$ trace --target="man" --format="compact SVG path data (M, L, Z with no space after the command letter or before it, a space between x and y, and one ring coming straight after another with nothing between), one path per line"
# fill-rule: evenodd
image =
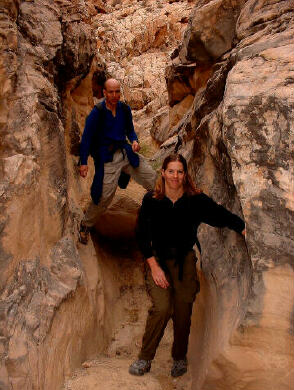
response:
M93 157L95 165L95 173L91 189L91 194L92 200L86 212L80 228L80 240L83 244L87 244L90 230L95 224L98 218L107 208L114 196L118 183L125 189L130 175L140 184L149 191L153 188L156 178L156 174L152 168L148 165L142 156L137 154L140 149L137 136L134 130L131 111L130 107L124 103L120 101L120 83L115 79L109 79L105 82L103 91L105 99L102 102L95 106L87 118L85 127L82 138L80 149L80 175L84 178L87 176L88 170L87 162L89 154ZM127 142L127 137L130 142Z

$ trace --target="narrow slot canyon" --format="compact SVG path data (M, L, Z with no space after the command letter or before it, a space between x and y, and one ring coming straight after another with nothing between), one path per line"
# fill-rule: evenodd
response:
M241 0L236 2L228 0L70 0L6 0L1 4L0 117L1 138L0 152L0 390L290 390L294 385L293 356L293 308L294 302L293 243L294 210L293 127L293 7L286 1ZM145 190L132 179L126 189L118 189L112 203L98 221L87 246L79 243L79 227L90 199L90 190L95 168L91 157L87 178L79 176L79 147L86 119L93 106L102 99L104 81L112 76L120 81L121 99L130 106L142 153L157 174L165 157L176 150L186 158L192 179L203 192L244 220L246 225L246 237L226 228L220 229L201 224L198 230L201 252L196 248L200 291L194 303L188 353L188 373L178 378L170 377L173 331L171 320L158 349L150 372L141 377L131 376L127 370L139 352L150 302L145 286L144 263L135 238L136 218Z
M85 268L86 279L96 273L95 286L100 285L100 295L95 303L100 317L100 327L96 327L100 335L100 352L91 359L84 361L80 368L65 383L64 390L101 389L150 389L181 390L192 388L192 372L194 377L193 388L200 388L211 359L223 349L237 323L244 315L244 310L252 282L252 272L243 239L229 233L225 240L232 239L231 250L237 253L219 250L220 263L216 271L206 270L205 257L198 255L197 269L201 284L201 290L194 305L189 354L190 367L188 373L179 379L172 378L169 374L172 363L171 353L172 337L172 320L170 320L153 362L151 372L143 377L135 377L128 374L128 366L136 357L140 348L150 301L146 291L144 277L144 265L134 237L134 232L137 210L144 192L143 188L132 182L127 190L119 190L111 205L96 226L96 231L91 236L93 244L88 247L79 244L78 249ZM227 264L231 260L238 263L234 265ZM227 273L231 273L231 277L227 279ZM92 262L88 261L92 253ZM213 227L209 233L213 235Z
M100 337L103 341L100 352L91 359L84 361L82 365L65 384L64 389L113 389L117 388L134 389L175 389L184 389L191 386L191 376L188 375L175 381L168 375L172 362L170 354L172 339L172 323L169 324L159 348L152 366L152 373L142 377L131 376L128 372L129 365L136 357L139 351L150 301L146 291L144 277L144 265L134 237L135 217L139 203L135 203L134 198L139 200L145 191L135 183L131 183L129 190L121 191L116 197L103 218L103 223L96 225L97 232L91 235L93 243L89 247L79 246L80 258L90 259L89 251L93 256L93 262L86 267L85 274L91 275L95 266L99 269L96 274L100 278L101 295L95 304L99 305L96 311L100 313L101 323ZM121 207L123 203L125 207Z

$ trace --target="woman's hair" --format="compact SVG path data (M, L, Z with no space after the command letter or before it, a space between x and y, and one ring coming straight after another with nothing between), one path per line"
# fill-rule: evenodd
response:
M179 162L183 165L183 169L185 174L184 183L183 181L184 192L189 195L192 195L201 193L201 190L197 189L191 178L191 177L188 172L188 169L186 160L181 154L177 153L175 153L168 155L164 160L162 166L162 170L166 170L170 162ZM153 197L158 199L162 199L165 195L165 181L161 173L156 182Z

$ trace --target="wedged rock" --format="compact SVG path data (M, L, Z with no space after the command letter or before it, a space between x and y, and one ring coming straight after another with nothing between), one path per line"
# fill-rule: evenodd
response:
M165 76L167 81L167 88L169 95L169 104L171 107L175 104L179 102L189 94L195 94L195 89L193 81L193 76L196 68L196 64L190 64L185 66L181 65L176 65L172 64L166 68L166 72Z
M188 95L190 94L194 95L200 92L205 86L213 71L211 66L202 66L195 63L193 64L182 65L181 63L177 63L180 57L176 57L171 65L166 68L166 75L167 85L169 100L169 104L171 107L184 99Z
M189 21L189 27L186 31L182 46L179 55L182 63L191 62L195 62L205 64L213 63L217 59L234 47L234 39L236 32L236 24L240 11L241 7L245 4L244 0L235 2L230 0L214 0L201 3L195 7Z
M114 199L112 203L104 214L99 219L95 227L99 234L106 237L111 240L112 239L135 239L135 228L137 215L140 204L133 199L126 195L121 191L119 195L117 194ZM143 193L142 189L138 188L139 191L138 194L141 193L141 197L143 197Z

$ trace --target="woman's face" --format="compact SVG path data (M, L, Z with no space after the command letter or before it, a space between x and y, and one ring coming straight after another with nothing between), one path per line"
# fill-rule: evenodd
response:
M165 180L165 183L166 189L170 189L175 190L183 189L183 185L185 176L184 168L182 163L178 161L176 161L168 163L167 167L164 171L162 168L162 176Z

